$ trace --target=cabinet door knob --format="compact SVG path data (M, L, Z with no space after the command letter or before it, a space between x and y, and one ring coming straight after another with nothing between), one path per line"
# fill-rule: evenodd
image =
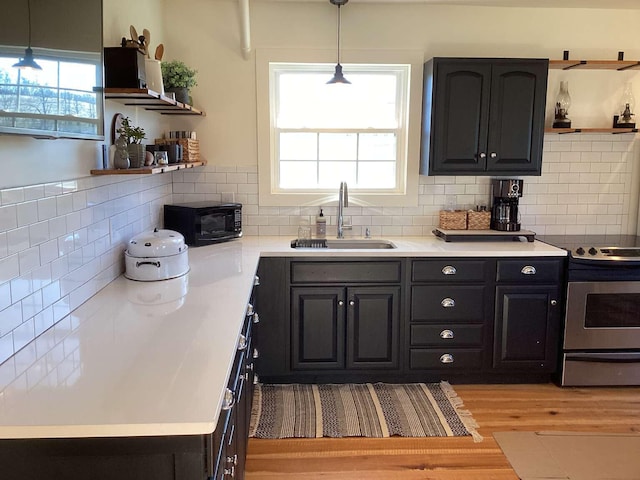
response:
M235 401L235 397L234 393L231 389L227 388L226 388L225 392L222 406L222 410L230 410L234 405Z
M237 349L238 351L242 351L246 349L248 345L246 336L242 334L241 333L238 340Z
M444 364L453 363L454 361L453 355L449 354L442 354L440 358L440 362Z
M444 275L454 275L458 272L457 271L455 267L450 265L446 265L441 270Z
M452 330L446 329L440 332L440 337L443 339L453 339L454 337L454 333Z
M441 302L441 306L445 308L450 308L455 307L455 300L451 298L447 297L448 298L444 298Z
M344 301L340 300L339 299L338 304L339 306L343 306L344 305Z
M491 158L495 158L497 157L497 153L493 152L491 152L490 155Z
M253 323L256 324L260 322L260 320L259 316L257 312L255 312L253 316Z
M259 286L260 284L260 279L258 275L255 275L254 278L254 286Z
M354 300L350 300L349 303L350 306L354 306L355 305L355 301Z
M253 383L255 385L257 385L259 382L259 376L256 374L254 374Z
M525 275L535 275L537 272L535 267L534 266L526 265L521 269L521 273Z
M252 354L252 358L254 359L258 359L260 355L259 352L260 351L256 348L254 348Z
M247 306L246 316L250 316L254 314L254 309L253 305L249 303Z
M481 159L485 159L486 158L486 154L484 153L480 153L479 156Z
M557 300L553 299L554 300L550 300L552 301L550 302L552 306L556 306L557 304Z

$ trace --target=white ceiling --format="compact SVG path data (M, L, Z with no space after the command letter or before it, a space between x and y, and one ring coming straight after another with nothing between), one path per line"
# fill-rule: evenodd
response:
M438 5L460 5L483 6L516 7L560 8L591 8L614 9L640 9L640 0L348 0L353 3L418 3ZM327 2L330 0L278 0L281 1L304 2Z

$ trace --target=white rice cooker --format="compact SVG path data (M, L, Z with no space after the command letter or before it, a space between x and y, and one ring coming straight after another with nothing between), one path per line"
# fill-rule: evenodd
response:
M179 277L186 274L189 270L188 251L183 235L176 231L156 228L151 232L144 232L134 237L130 240L128 248L125 252L125 277L136 281L156 281Z

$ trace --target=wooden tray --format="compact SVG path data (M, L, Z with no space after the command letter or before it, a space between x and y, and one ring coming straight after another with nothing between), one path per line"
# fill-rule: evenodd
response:
M435 228L432 232L435 236L442 238L445 242L466 241L499 241L506 240L519 241L523 236L529 242L535 241L535 232L527 230L522 230L513 232L490 230L447 230L439 228Z

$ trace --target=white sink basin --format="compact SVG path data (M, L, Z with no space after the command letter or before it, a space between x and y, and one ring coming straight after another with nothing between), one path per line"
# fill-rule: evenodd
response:
M320 239L298 240L294 240L290 243L292 248L319 249L393 249L397 246L388 240L382 239L357 239L349 238L347 239Z

